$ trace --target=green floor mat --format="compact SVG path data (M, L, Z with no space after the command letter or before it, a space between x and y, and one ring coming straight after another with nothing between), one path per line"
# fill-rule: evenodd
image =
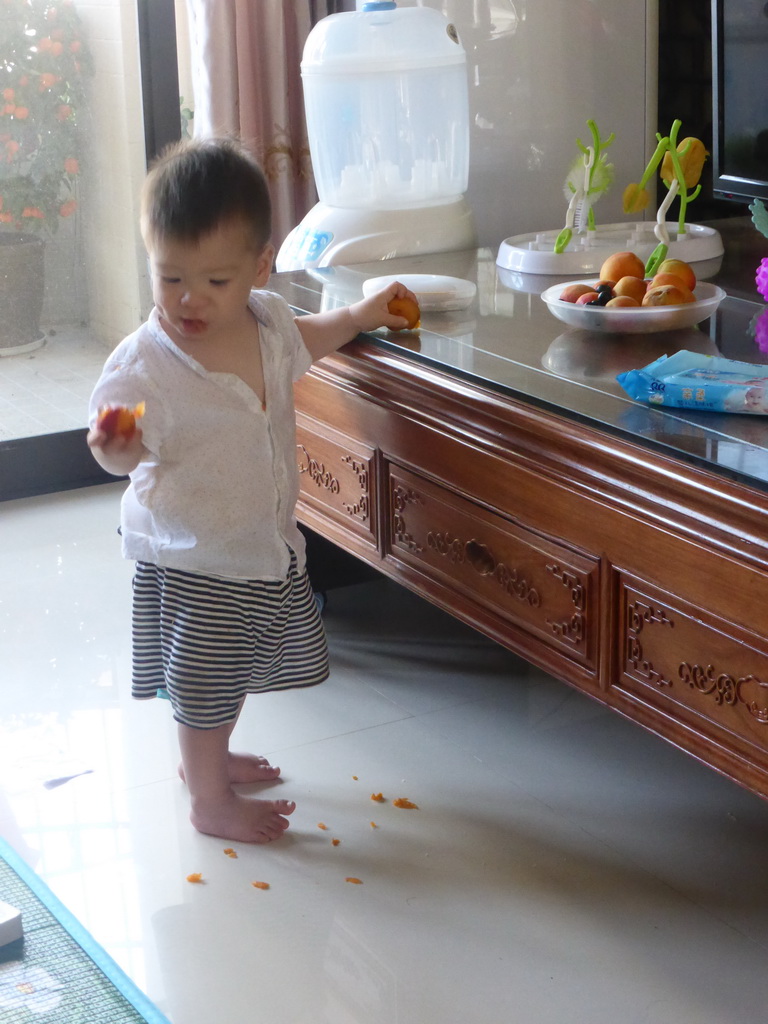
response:
M4 1024L31 1024L35 1022L55 1024L169 1024L168 1019L161 1014L8 844L0 838L0 899L22 911L24 942L0 949L0 1021Z

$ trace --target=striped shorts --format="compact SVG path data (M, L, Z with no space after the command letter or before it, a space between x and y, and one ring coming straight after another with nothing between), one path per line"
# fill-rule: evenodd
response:
M146 699L160 695L170 698L174 719L187 726L206 729L234 722L245 694L314 685L326 679L329 673L325 634L306 572L297 571L294 556L285 581L243 580L208 576L137 562L133 585L133 698Z

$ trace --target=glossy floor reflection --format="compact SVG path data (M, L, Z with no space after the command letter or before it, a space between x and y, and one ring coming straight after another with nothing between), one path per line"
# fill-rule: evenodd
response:
M131 567L121 561L115 531L121 486L114 485L0 505L0 767L0 831L175 1024L713 1024L761 1024L766 1019L768 930L768 806L666 744L523 663L386 580L333 591L325 614L332 654L333 678L316 689L250 698L237 730L238 746L266 753L283 768L284 780L270 790L298 800L290 832L271 847L237 846L237 859L224 855L225 842L196 834L188 824L186 793L177 776L176 734L165 702L130 702L128 621ZM405 795L420 809L398 810L390 801ZM203 872L204 885L188 884L189 872Z

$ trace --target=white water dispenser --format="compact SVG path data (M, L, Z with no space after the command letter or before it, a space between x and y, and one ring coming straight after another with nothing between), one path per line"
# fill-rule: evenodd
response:
M331 15L318 22L307 37L301 67L310 151L320 201L286 239L277 257L277 271L363 262L415 254L472 248L477 244L473 219L466 200L469 160L469 125L466 55L453 26L437 11L423 7L400 7L392 0L366 0L357 11Z

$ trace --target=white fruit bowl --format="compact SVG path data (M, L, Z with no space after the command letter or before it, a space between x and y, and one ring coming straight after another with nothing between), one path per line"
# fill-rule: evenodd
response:
M563 301L559 297L566 286L578 283L596 286L598 278L579 281L566 281L552 286L544 291L541 297L555 317L571 326L600 333L635 334L674 330L693 326L712 316L727 294L721 287L704 282L699 282L694 290L696 302L678 305L647 307L617 307L609 308L579 304Z

